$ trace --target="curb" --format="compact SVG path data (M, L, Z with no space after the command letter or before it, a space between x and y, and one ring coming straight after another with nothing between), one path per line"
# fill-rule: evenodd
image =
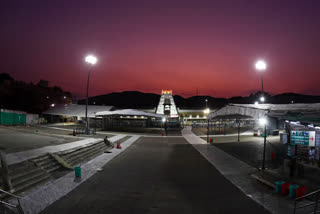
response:
M273 189L276 189L276 185L258 176L254 174L251 174L251 177L264 184L269 187Z

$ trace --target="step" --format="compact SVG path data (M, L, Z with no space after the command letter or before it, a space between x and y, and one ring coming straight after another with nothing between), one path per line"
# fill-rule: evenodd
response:
M72 156L66 157L62 157L68 162L74 160L72 159L77 159L77 158L82 156L86 154L91 152L92 151L98 150L100 151L105 150L105 146L101 145L102 146L98 146L87 149L85 149L75 155L73 154Z
M42 168L44 169L47 169L51 167L52 166L59 165L61 164L56 161L56 160L52 160L52 161L45 163L41 165L38 166Z
M36 172L38 171L42 171L41 169L35 166L33 166L35 167L30 169L26 169L22 172L11 174L9 174L9 178L12 180L16 179L20 177L23 177Z
M102 143L100 142L86 147L82 147L78 149L66 154L62 154L61 156L66 160L73 156L83 152L83 150L88 150L96 147L101 146L101 147L105 145L103 141Z
M98 154L103 154L103 151L101 150L97 150L93 151L90 153L86 155L81 158L77 159L75 159L71 162L68 163L72 166L74 166L80 164L84 162L86 162L98 156L100 155Z
M40 162L44 161L52 156L48 155L50 154L46 154L35 158L30 159L30 161Z
M40 186L38 185L42 184L47 181L52 180L52 177L47 173L46 173L43 175L38 176L31 180L27 180L29 181L16 186L13 186L14 192L21 192L32 189L33 188L36 186Z
M100 150L93 150L95 151L91 151L91 152L76 159L74 159L68 163L72 166L73 166L77 164L79 164L94 158L100 154L101 154L104 152Z
M52 167L51 168L46 170L48 173L52 172L62 167L59 165Z
M67 162L70 163L74 161L74 160L81 159L82 157L90 155L92 153L97 152L95 151L103 153L105 149L104 147L96 147L96 148L84 151L82 153L72 157L73 158L66 159Z
M80 146L70 149L62 151L55 153L61 156L67 155L69 154L85 148L88 148L97 144L104 143L103 141L98 141L100 142L94 142L84 145Z
M34 160L32 161L39 165L49 162L53 160L54 160L51 156L44 159L38 160Z
M19 185L24 182L29 181L27 180L33 179L41 175L47 174L46 173L46 172L41 170L41 171L36 172L31 174L30 175L21 177L17 179L12 179L11 181L13 186L15 186Z
M26 169L30 169L35 167L34 163L26 161L18 164L10 165L8 167L8 173L10 174L15 173L19 173L25 171Z

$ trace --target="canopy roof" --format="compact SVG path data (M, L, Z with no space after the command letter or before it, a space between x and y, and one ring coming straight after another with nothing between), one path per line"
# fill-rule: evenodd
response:
M113 116L111 115L124 116L142 116L149 117L162 118L167 116L163 114L158 114L146 112L138 110L132 109L122 109L124 110L106 111L98 112L97 111L96 116L100 117Z
M44 112L43 113L43 114L54 115L58 115L70 117L76 116L81 117L85 117L85 111L86 105L80 105L74 104L66 105L63 104L59 105L55 105L57 106L51 108ZM88 105L88 117L95 117L95 114L98 112L105 111L109 111L113 109L115 107L111 106L110 106L90 105Z
M211 119L216 118L220 116L227 116L230 118L237 118L238 115L248 116L254 119L258 119L266 116L275 117L281 119L298 121L312 123L320 123L320 103L310 103L306 104L257 104L259 105L253 104L230 104L208 115L208 118Z

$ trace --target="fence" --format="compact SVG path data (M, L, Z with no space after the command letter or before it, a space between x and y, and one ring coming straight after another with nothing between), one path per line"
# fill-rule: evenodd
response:
M26 124L26 113L24 112L14 111L2 109L0 109L0 124L5 125L11 125Z

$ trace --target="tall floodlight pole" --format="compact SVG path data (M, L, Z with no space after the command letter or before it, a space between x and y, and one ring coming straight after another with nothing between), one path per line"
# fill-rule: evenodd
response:
M267 66L265 61L261 60L258 60L255 65L255 67L261 74L261 84L262 96L260 97L260 101L263 102L265 101L265 99L263 95L264 95L263 77L263 73Z
M262 170L265 170L265 161L266 145L266 137L267 133L266 132L267 120L265 118L261 118L260 121L260 123L263 127L264 125L264 142L263 157L262 166Z
M209 118L207 118L207 138L207 143L209 143ZM204 110L204 114L207 116L205 117L209 117L208 116L210 112L210 110L211 109L207 108Z
M88 77L87 82L86 98L86 102L85 117L85 134L88 135L90 134L89 124L88 117L88 92L89 86L90 72L92 68L92 66L96 64L97 60L97 58L96 57L92 55L89 55L85 57L85 63L86 61L89 65Z

